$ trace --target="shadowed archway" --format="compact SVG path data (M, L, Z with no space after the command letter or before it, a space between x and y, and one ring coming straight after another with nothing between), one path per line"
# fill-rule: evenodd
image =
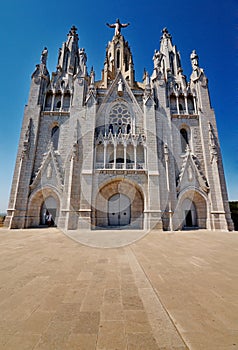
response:
M117 179L110 182L104 185L99 191L96 197L95 208L95 227L112 228L114 225L110 224L113 223L113 214L114 212L115 222L115 226L120 226L121 228L134 229L143 229L144 211L144 198L142 193L137 186L130 182L125 180L121 180ZM115 199L115 207L117 203L120 206L113 211L113 204L109 204L112 199ZM123 221L120 215L126 216L131 215ZM123 223L121 226L121 222Z
M47 187L34 192L31 196L29 202L26 221L26 227L33 227L38 226L42 224L45 224L44 217L45 212L47 208L52 210L53 218L56 225L57 223L60 210L60 202L58 194L52 188L48 187ZM50 206L52 206L53 205L52 209Z
M180 229L178 230L195 227L202 229L207 229L207 205L208 205L206 197L197 190L189 189L179 195L179 200L175 211L173 220L174 222L174 229Z

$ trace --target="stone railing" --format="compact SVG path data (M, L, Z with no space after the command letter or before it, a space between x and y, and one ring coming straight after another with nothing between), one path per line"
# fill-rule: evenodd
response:
M64 107L60 108L54 107L53 109L50 107L44 107L44 110L42 111L49 112L54 112L52 111L57 112L67 112L69 111L69 107Z
M95 165L95 169L98 170L140 170L146 170L145 164L143 163L135 163L137 164L131 163L126 163L128 164L120 163L116 163L114 167L114 163L106 163L104 166L104 163L96 163Z
M195 110L193 110L189 109L187 114L186 110L179 110L179 114L177 110L178 109L170 109L171 114L174 115L193 115L197 114L195 112Z

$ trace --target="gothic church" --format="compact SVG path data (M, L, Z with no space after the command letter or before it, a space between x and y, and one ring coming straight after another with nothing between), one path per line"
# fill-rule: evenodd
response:
M63 230L98 229L140 229L179 230L191 228L233 230L233 225L230 215L225 181L214 112L210 103L207 77L199 65L198 56L195 50L191 54L191 74L189 82L183 74L180 55L167 29L163 29L159 48L152 53L154 66L151 76L146 70L141 82L136 81L132 53L129 45L122 34L122 28L129 26L117 20L115 24L106 24L116 31L107 45L101 80L97 81L93 69L88 73L86 52L80 46L76 27L72 27L59 53L56 71L50 75L47 69L47 48L42 51L41 60L32 75L28 105L25 110L10 198L8 213L4 224L10 228L34 227L45 224L47 211L52 214L55 224Z

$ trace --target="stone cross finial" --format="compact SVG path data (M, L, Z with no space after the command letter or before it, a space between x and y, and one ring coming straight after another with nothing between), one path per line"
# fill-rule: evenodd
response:
M70 30L69 34L75 36L77 35L77 30L76 26L73 25Z
M171 38L171 35L169 33L167 28L165 28L167 27L163 28L162 32L163 34L162 38Z

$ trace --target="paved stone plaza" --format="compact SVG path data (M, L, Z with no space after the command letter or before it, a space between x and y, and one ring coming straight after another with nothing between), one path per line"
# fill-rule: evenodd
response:
M108 249L92 248L74 241L55 228L48 229L10 230L0 229L0 349L18 350L115 349L139 349L143 350L158 349L230 350L238 348L238 234L234 232L183 231L174 233L156 232L150 233L135 243L121 248ZM94 231L95 235L104 235L104 231ZM121 236L126 232L120 231Z

